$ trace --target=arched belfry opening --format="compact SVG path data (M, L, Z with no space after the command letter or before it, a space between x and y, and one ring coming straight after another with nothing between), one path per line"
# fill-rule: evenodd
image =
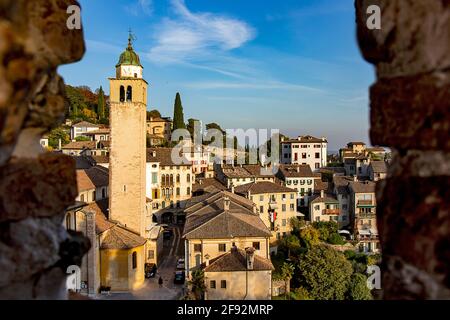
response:
M125 100L125 90L124 86L120 86L120 102L124 102Z
M127 88L126 97L126 101L128 102L132 102L132 86L128 86Z

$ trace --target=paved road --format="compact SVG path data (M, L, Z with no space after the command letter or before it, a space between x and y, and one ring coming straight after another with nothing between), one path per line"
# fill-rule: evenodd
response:
M146 279L145 284L140 289L127 293L112 293L109 295L100 295L97 299L120 300L177 300L182 297L184 290L184 285L177 285L173 283L177 260L183 256L184 250L184 244L181 238L182 227L173 225L174 235L170 240L164 240L164 248L161 260L162 260L158 268L158 275L154 278ZM161 275L164 281L162 288L159 287L158 280Z

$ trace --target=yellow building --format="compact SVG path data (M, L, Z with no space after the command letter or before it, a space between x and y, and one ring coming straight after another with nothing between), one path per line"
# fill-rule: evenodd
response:
M157 145L170 141L171 137L172 127L172 121L170 118L154 117L156 118L151 117L147 122L147 128L146 126L147 134L149 135L152 146Z
M244 250L234 247L229 252L209 261L204 264L203 269L205 276L206 291L205 294L205 300L270 300L272 287L271 278L271 274L274 269L271 261L254 254L254 248L250 248Z
M271 237L270 241L273 247L276 245L277 241L289 234L292 230L290 220L297 217L297 199L298 195L296 190L272 182L264 181L262 182L250 183L234 188L236 194L244 196L254 203L259 213L260 218L271 232Z

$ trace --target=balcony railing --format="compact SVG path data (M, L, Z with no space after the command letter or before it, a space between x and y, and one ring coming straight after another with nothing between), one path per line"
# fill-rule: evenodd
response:
M340 213L340 209L324 209L322 212L322 214L327 215L339 215Z

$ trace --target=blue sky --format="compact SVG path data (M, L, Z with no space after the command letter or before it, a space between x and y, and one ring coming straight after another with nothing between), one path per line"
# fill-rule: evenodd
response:
M361 58L356 42L353 0L162 0L81 0L82 14L87 51L81 62L59 68L68 85L89 85L94 90L102 85L109 92L108 77L113 77L119 55L126 47L129 27L137 37L134 46L144 65L144 76L150 84L148 109L159 109L164 116L172 116L175 92L181 93L186 120L191 117L199 119L205 123L216 122L227 128L275 128L290 136L304 135L327 136L330 150L336 150L350 140L362 140L368 143L368 88L374 80L374 69Z

